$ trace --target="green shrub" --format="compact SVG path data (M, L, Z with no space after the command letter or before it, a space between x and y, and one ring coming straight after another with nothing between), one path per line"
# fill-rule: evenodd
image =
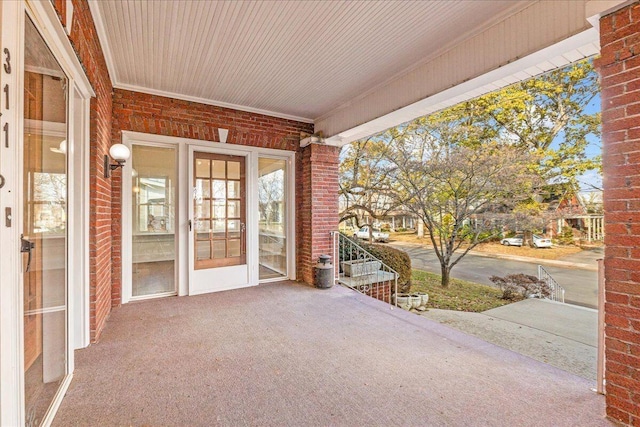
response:
M571 227L565 226L557 236L555 240L560 244L569 245L571 245L575 243L574 241L574 237L573 230Z
M404 251L384 244L376 244L362 243L361 246L375 257L379 259L399 274L398 281L398 287L397 289L399 293L410 293L412 268L410 256Z

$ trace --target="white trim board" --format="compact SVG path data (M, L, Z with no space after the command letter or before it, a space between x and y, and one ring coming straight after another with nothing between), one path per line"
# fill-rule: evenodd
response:
M549 71L592 56L599 53L599 34L595 28L590 28L557 43L461 83L420 100L354 126L340 131L332 136L333 130L325 129L337 126L344 116L346 109L356 108L356 104L364 105L372 100L363 98L333 111L315 120L315 131L324 131L329 136L323 141L329 145L341 146L412 120L438 111L457 104L539 75Z
M189 285L192 243L188 229L188 221L191 216L191 205L189 197L191 185L191 164L193 151L213 152L246 157L247 197L247 283L236 283L230 286L223 284L215 291L225 290L257 285L264 282L259 280L258 229L258 202L257 195L258 159L262 157L275 158L285 160L287 167L287 195L289 202L286 209L287 233L287 263L288 275L279 280L296 280L295 223L295 151L290 151L215 142L128 131L122 131L122 143L128 146L135 144L154 146L176 146L178 153L178 170L176 222L176 240L177 244L176 277L178 284L177 295L182 296L203 293L198 287ZM131 297L131 277L132 249L130 243L133 235L130 220L122 223L122 302L126 303L137 298ZM127 162L123 169L122 198L122 213L132 210L131 192L132 188L132 169L131 162ZM123 214L123 219L131 216Z
M218 101L212 99L204 98L149 88L141 86L122 83L116 71L112 51L108 42L108 38L104 24L104 20L97 1L88 1L89 7L94 20L99 41L103 49L105 59L108 71L110 77L114 88L155 95L210 105L274 117L306 123L313 123L313 119L245 106Z
M126 90L176 99L225 108L244 112L248 112L262 115L305 123L314 123L313 119L266 110L235 104L183 94L155 89L134 85L125 84L116 82L114 88Z
M74 80L80 92L84 98L96 97L96 95L73 48L53 6L51 2L47 1L41 1L27 0L27 7L34 22L47 42L49 47L54 55L69 78Z

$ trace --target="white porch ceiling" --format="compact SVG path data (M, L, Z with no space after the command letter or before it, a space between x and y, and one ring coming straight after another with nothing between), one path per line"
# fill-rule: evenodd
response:
M527 4L520 1L189 1L100 0L92 3L92 11L104 30L101 37L113 83L117 87L191 97L212 103L253 110L310 121L327 113L416 64L436 56L455 43L480 31L506 14L512 14Z
M316 131L323 130L330 143L342 144L397 124L430 111L423 102L446 90L513 62L590 28L585 18L585 4L618 3L622 0L556 0L552 1L476 0L409 1L391 0L367 1L346 0L323 1L192 1L99 0L90 3L114 87L162 95L315 123ZM460 101L470 92L477 96L483 90L496 87L598 52L596 33L568 47L569 51L553 51L554 60L543 56L497 76L495 81L485 79L451 95ZM428 105L444 105L441 98Z

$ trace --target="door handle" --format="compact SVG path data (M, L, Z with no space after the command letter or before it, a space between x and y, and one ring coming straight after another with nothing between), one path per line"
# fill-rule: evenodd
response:
M32 251L35 247L35 243L32 242L24 238L24 235L21 235L21 250L20 248L21 253L28 253L28 257L27 266L25 270L25 273L29 272L32 258Z
M241 223L240 227L241 231L241 253L243 256L246 252L246 240L245 233L246 227L245 223Z
M192 220L188 220L188 223L189 231L192 231Z

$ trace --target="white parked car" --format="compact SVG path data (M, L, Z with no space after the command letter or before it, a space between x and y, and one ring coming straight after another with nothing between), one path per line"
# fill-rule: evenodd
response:
M387 233L381 232L381 230L373 227L372 235L373 241L380 242L389 242L389 234ZM369 226L364 226L354 233L353 238L358 239L369 240Z
M541 236L534 234L533 237L533 246L536 248L547 248L552 247L551 239ZM509 238L505 238L501 240L501 244L507 246L523 246L523 235L517 235Z
M523 244L523 235L518 235L509 238L505 238L501 240L501 244L507 246L522 246Z
M533 246L537 248L547 248L552 247L552 244L551 239L533 234Z

